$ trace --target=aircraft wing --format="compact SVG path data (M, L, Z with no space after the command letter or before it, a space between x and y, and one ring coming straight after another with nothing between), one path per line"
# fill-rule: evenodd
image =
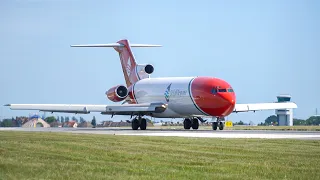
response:
M141 114L160 113L166 110L167 106L166 104L162 103L145 103L143 104L134 104L112 105L94 105L86 104L88 105L74 104L8 104L4 106L10 106L10 109L15 110L37 110L47 112L56 112L69 113L84 114L88 114L91 112L100 112L101 114L122 115L134 115Z
M237 113L238 112L258 111L263 110L268 110L285 109L292 109L297 108L297 105L295 103L291 102L285 102L281 103L275 102L277 103L262 103L244 104L236 104L233 112Z

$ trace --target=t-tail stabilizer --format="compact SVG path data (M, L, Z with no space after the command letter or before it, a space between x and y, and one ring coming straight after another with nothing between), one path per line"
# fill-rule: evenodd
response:
M128 87L135 83L141 79L143 79L148 78L151 73L152 73L154 69L152 65L148 64L144 65L138 65L136 62L135 58L131 49L131 47L161 47L161 45L145 44L130 44L128 40L124 39L117 42L118 43L102 44L91 44L75 45L71 45L71 47L113 47L119 54L119 56L123 72L127 87Z

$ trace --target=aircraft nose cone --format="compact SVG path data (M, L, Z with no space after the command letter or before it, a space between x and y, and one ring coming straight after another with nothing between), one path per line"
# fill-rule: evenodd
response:
M229 104L232 106L233 105L235 105L235 98L233 94L229 93L222 93L218 95L223 99Z
M228 116L233 110L234 109L236 100L235 99L235 94L232 92L213 92L213 88L218 86L223 87L230 87L230 85L225 81L220 79L207 77L197 77L192 81L190 90L194 103L199 110L204 114L208 116Z
M222 104L224 104L224 110L223 108L224 112L221 114L224 116L226 116L233 112L235 106L235 102L236 102L234 94L230 93L222 93L218 95L221 99Z

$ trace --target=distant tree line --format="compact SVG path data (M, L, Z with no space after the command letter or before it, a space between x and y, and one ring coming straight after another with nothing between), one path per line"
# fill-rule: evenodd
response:
M15 119L2 119L4 120L0 121L0 127L14 127L13 120Z
M48 123L51 124L49 123L56 122L62 123L69 122L70 120L71 119L67 116L63 117L64 116L56 116L58 117L52 116L48 116L50 117L46 117L44 120ZM75 121L75 122L80 123L86 122L86 120L82 117L79 118L79 120L74 116L72 116L71 121Z
M233 123L233 125L254 125L254 124L251 120L249 123L245 123L241 120L238 122Z
M293 125L297 126L298 125L306 126L315 125L320 125L320 116L313 116L309 117L309 118L305 120L303 119L299 119L293 118ZM273 116L270 116L266 119L264 123L263 123L258 124L263 126L273 125L278 125L278 123L277 116L275 115L271 115Z
M244 122L240 120L239 122L232 123L235 125L244 125L245 123Z
M20 127L25 123L28 118L23 116L22 117L18 117L9 119L6 119L0 120L0 127ZM297 126L302 125L300 126L320 125L320 116L312 116L307 119L306 120L293 118L293 125ZM49 116L44 119L48 124L55 122L62 123L66 123L70 121L70 119L68 116L56 116L58 117L53 116ZM272 115L265 119L264 123L257 124L261 126L278 125L277 117L276 115ZM75 116L72 116L71 119L72 121L76 121L78 123L82 123L87 122L83 117L79 117L79 121ZM91 121L91 123L95 128L97 124L95 115ZM236 125L248 125L242 121L240 121L232 124ZM250 122L249 125L253 125L253 122ZM148 123L150 121L151 123L151 120L147 119ZM167 122L164 124L167 125Z
M7 118L2 120L0 120L0 127L21 127L23 123L27 121L28 119L29 118L23 116L21 117L15 117L17 118L12 117L11 119Z

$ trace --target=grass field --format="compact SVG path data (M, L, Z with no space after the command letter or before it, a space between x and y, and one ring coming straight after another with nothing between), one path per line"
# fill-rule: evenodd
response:
M128 179L246 179L320 179L320 141L314 140L274 140L252 139L221 139L162 137L123 136L57 133L23 132L0 132L0 179Z
M295 131L320 131L320 126L234 126L232 127L225 127L225 130L272 130ZM158 126L156 127L148 127L149 129L151 128L170 129L183 129L183 126ZM199 129L213 130L211 126L199 126Z

